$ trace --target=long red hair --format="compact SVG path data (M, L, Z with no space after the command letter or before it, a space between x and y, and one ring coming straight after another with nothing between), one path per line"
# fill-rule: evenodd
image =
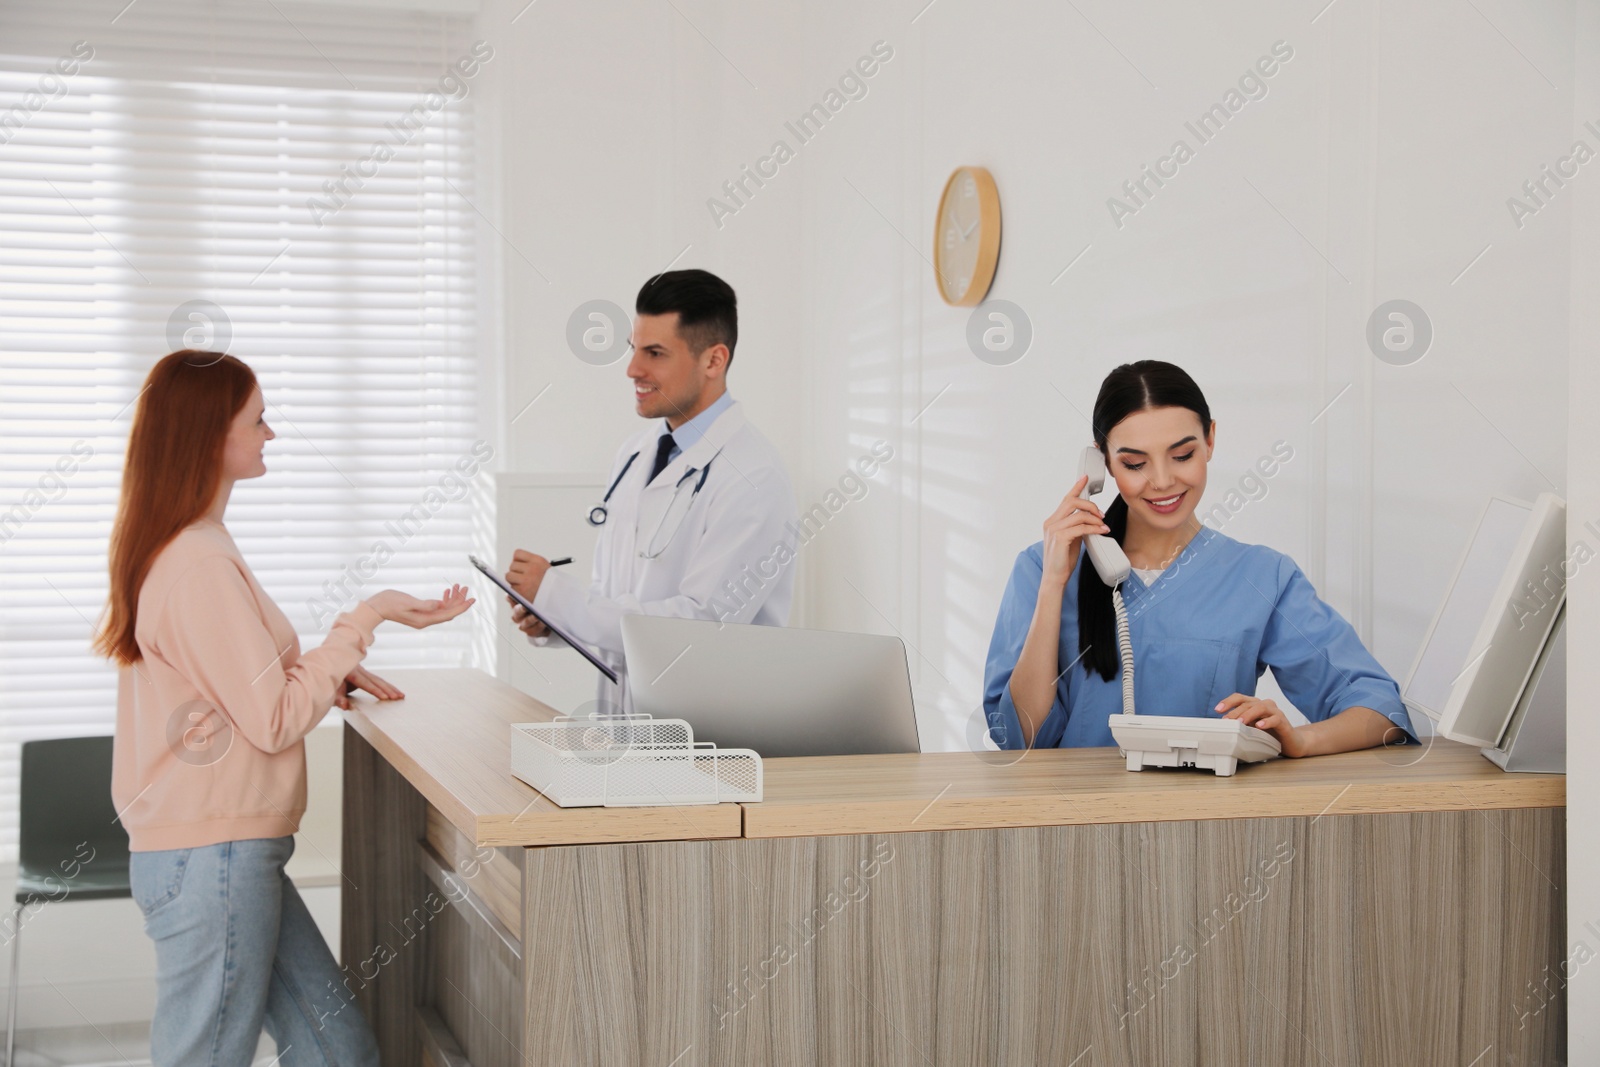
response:
M211 508L221 484L224 448L232 420L247 403L258 383L252 370L242 361L227 354L185 349L164 356L151 371L139 397L126 452L119 505L111 537L109 558L110 596L93 648L123 666L142 659L135 635L139 591L158 553Z

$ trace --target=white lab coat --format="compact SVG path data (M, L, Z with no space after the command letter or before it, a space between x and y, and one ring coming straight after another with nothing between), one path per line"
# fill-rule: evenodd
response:
M694 444L674 458L648 486L660 426L654 421L621 446L607 481L609 486L634 452L639 454L610 496L608 519L600 529L590 585L555 568L546 572L534 601L535 608L619 672L622 694L599 675L598 701L628 706L620 619L628 614L715 619L729 622L786 625L792 600L798 516L792 486L777 450L745 418L740 404L734 401ZM651 551L666 547L654 560L639 555L654 538ZM710 468L700 492L690 495L709 460Z

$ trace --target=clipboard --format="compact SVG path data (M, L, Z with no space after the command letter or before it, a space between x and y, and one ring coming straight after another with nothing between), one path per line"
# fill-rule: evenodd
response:
M618 674L588 649L534 609L531 603L475 556L469 555L469 560L473 565L526 611L579 653L615 685L619 682Z

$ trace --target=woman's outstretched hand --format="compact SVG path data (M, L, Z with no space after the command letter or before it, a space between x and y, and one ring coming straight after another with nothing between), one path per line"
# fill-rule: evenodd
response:
M367 603L375 609L385 620L398 622L417 630L448 621L465 612L475 601L464 586L454 585L446 591L441 599L422 600L400 591L392 589L384 590L367 599Z
M1088 479L1086 475L1079 477L1058 507L1044 523L1043 564L1042 582L1064 588L1071 575L1078 556L1078 543L1084 536L1109 534L1109 528L1103 523L1103 512L1091 501L1079 496L1086 486Z

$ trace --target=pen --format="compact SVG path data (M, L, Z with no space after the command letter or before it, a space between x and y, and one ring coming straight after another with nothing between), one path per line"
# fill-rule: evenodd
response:
M563 558L550 561L550 566L553 567L569 564L573 561L572 557L563 557Z

